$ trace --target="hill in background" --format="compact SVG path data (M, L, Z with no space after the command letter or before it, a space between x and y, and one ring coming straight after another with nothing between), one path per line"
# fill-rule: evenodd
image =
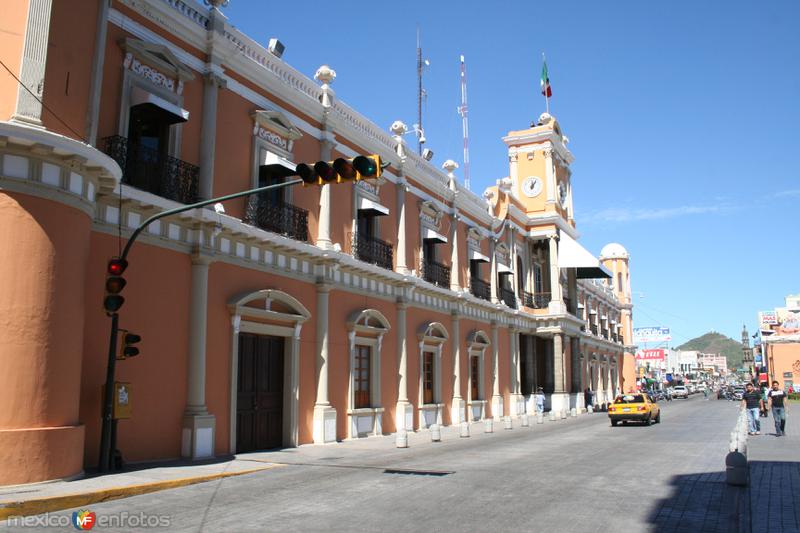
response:
M741 342L737 341L717 332L712 331L701 336L690 340L677 348L679 350L696 350L705 353L715 353L727 356L727 364L729 368L738 368L742 366L743 353Z

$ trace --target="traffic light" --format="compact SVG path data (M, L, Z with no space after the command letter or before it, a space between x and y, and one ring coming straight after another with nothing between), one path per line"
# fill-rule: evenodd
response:
M116 357L119 361L125 359L139 355L140 351L135 345L141 341L141 336L130 332L128 330L118 329L117 353Z
M124 298L119 294L126 285L126 281L122 276L128 265L126 260L119 258L111 258L107 265L107 276L105 284L105 290L104 307L106 314L110 316L117 313L124 303Z
M363 179L374 179L380 177L383 169L389 164L383 164L379 155L373 154L368 156L360 155L354 158L338 158L332 162L318 161L312 165L303 163L296 166L296 173L302 178L304 186L311 185L323 185L335 182L340 183L351 181L359 181Z

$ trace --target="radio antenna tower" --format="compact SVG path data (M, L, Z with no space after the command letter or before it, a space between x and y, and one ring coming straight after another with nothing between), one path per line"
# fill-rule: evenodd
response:
M463 166L464 184L466 189L470 191L469 156L469 142L468 119L467 91L466 78L466 69L464 55L460 55L460 71L461 93L461 104L458 109L459 113L462 118L463 144Z
M423 100L428 97L423 85L423 75L424 69L430 65L429 59L423 59L420 37L419 27L417 27L417 65L418 87L418 121L414 128L418 139L418 153L422 156L422 144L426 142L423 126Z

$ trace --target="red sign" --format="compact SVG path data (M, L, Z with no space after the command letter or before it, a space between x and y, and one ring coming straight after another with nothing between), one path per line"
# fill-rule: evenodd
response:
M644 349L646 350L641 350L636 353L635 358L636 360L659 361L663 361L665 358L665 349Z
M767 373L760 373L759 376L759 383L763 382L767 382L768 384L769 379Z

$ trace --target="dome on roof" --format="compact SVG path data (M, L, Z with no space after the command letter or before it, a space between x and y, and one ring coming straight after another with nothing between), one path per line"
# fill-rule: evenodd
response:
M610 243L602 248L600 255L600 259L612 259L619 258L628 259L629 255L625 248L621 244L615 243Z

